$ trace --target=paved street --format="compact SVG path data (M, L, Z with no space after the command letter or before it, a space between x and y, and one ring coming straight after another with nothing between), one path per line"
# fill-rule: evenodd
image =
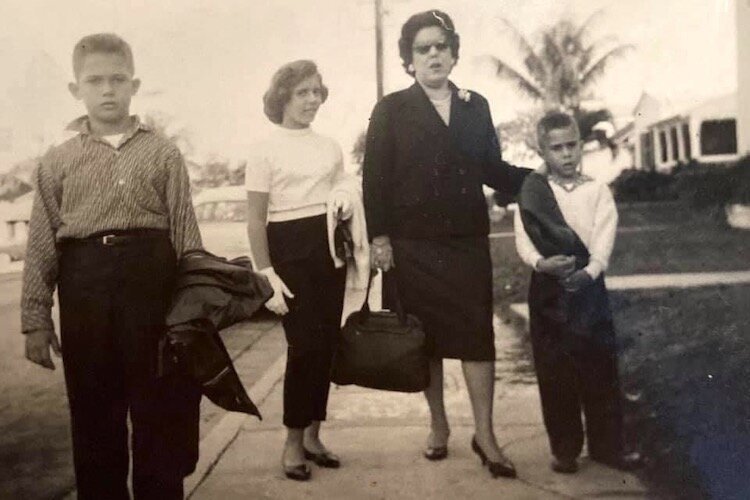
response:
M52 372L36 367L23 358L24 338L20 333L20 316L19 309L21 278L19 273L0 275L0 322L5 325L0 340L0 425L4 432L0 433L0 498L49 498L72 487L73 479L70 463L70 440L68 430L68 412L61 364L56 360L59 369Z

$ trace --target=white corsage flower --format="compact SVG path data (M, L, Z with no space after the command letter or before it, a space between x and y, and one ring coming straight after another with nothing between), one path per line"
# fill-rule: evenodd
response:
M457 93L458 98L465 102L469 102L471 98L471 92L465 89L459 89Z

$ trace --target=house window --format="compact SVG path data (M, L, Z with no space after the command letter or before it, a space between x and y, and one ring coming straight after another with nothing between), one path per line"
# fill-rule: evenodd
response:
M659 137L661 153L661 162L665 163L669 160L668 153L668 149L667 136L666 131L659 131Z
M672 157L675 161L679 161L680 155L679 146L678 131L677 126L670 128L670 132L672 147Z
M685 155L685 159L688 160L692 159L691 144L690 128L688 123L684 123L682 126L683 140L685 151L684 150Z
M704 155L713 155L736 154L737 150L736 119L725 119L723 120L706 120L701 123L700 132L700 141L701 153Z
M649 170L653 170L654 166L654 154L653 145L652 134L647 132L640 135L641 157L641 168Z

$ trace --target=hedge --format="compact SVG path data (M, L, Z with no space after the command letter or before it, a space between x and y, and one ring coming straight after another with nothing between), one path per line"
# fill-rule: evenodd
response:
M750 204L750 155L732 164L703 164L693 161L687 164L680 164L669 173L629 169L622 172L611 184L616 202L667 201L679 200L694 209L701 210L719 208L730 203Z

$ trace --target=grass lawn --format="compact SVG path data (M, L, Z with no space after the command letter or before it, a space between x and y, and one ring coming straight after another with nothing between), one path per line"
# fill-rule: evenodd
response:
M648 462L641 475L661 496L679 498L750 498L750 352L746 336L750 330L750 285L674 290L640 290L612 292L612 304L621 350L620 366L624 391L634 396L626 408L626 422L630 441L642 451ZM750 269L750 231L733 230L708 217L676 212L675 207L652 205L620 207L620 227L670 225L661 231L620 232L610 266L609 275L624 275L637 273L698 272ZM496 309L505 314L510 303L526 301L529 271L516 255L514 238L491 239Z
M638 274L750 270L750 231L730 228L710 216L683 211L679 204L667 203L663 204L645 204L620 207L620 228L607 274L612 276ZM494 292L496 302L504 311L510 303L525 302L530 274L529 268L522 263L515 250L514 237L492 238L491 252L495 268ZM493 232L513 231L509 215L502 220L492 225ZM662 226L657 230L632 231L638 227L647 227Z
M626 411L628 437L640 448L648 462L643 471L643 477L665 496L672 494L679 498L750 498L750 351L746 335L750 330L750 285L677 290L664 290L613 292L611 296L618 338L621 344L620 367L623 387L628 393L640 396L638 400L629 402Z

